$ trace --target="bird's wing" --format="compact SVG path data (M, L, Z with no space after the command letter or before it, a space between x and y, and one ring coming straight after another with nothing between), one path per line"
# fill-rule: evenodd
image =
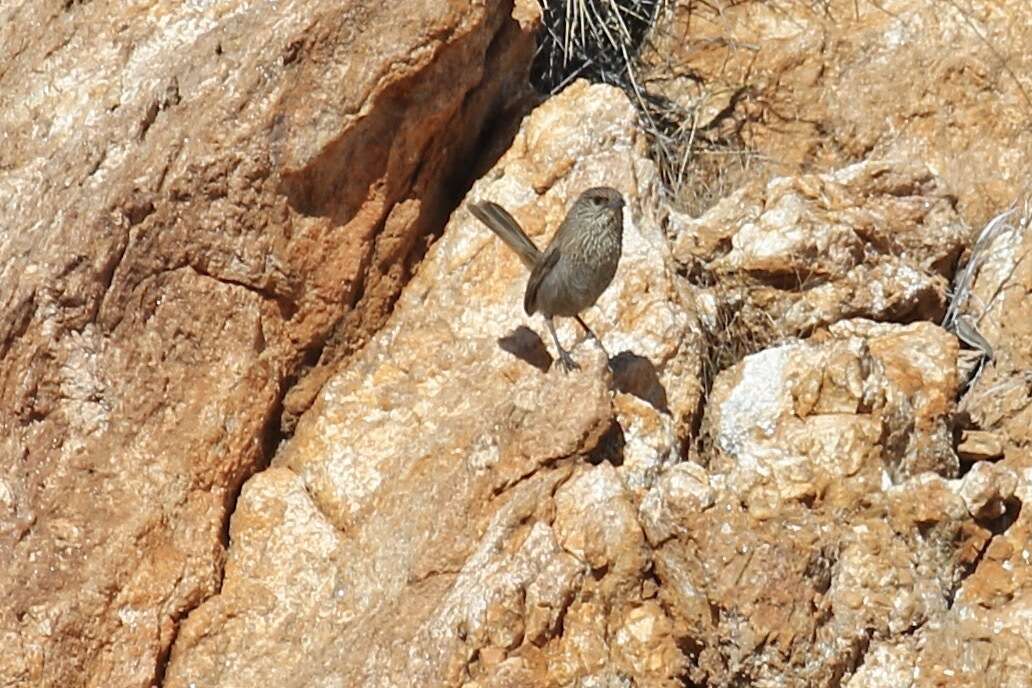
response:
M529 316L537 310L535 306L537 293L544 278L548 275L560 259L560 246L554 241L549 247L544 255L533 268L527 284L524 300L525 311Z
M526 234L515 219L502 207L492 202L488 201L480 203L473 203L469 205L470 210L474 216L495 233L509 248L515 252L528 269L533 269L541 255L540 251L533 242Z

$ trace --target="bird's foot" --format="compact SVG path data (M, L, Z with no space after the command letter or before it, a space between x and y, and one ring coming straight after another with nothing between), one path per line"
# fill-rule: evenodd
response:
M563 369L566 374L574 370L579 370L580 366L572 358L569 353L564 350L559 350L559 361Z

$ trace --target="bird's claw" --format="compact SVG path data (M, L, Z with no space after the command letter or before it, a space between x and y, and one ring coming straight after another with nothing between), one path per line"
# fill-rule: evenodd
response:
M574 370L579 370L580 366L572 358L567 351L561 351L559 355L559 361L563 369L566 374Z

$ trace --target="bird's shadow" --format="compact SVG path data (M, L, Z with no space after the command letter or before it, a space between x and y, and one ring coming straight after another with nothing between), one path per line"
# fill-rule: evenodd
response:
M662 413L669 414L667 393L658 375L656 368L648 358L626 350L609 359L609 365L613 375L614 386L617 391L635 396L650 404ZM525 326L520 326L511 333L498 339L499 347L545 373L549 370L554 361L543 341L537 333Z
M544 372L548 371L554 359L548 352L544 343L537 333L525 326L519 326L515 331L497 340L500 348Z

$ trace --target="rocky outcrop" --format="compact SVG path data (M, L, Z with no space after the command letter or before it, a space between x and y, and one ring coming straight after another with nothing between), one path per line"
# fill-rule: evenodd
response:
M229 515L243 479L268 462L281 426L303 410L336 360L352 351L382 324L425 249L427 236L440 228L477 157L478 139L526 81L534 21L513 19L512 3L310 2L267 4L161 2L115 8L106 3L20 2L0 10L0 218L0 494L0 684L24 686L147 686L159 680L180 619L221 587Z
M655 171L644 157L632 107L616 89L578 84L534 111L499 164L470 193L505 205L541 245L581 189L605 182L621 190L629 200L624 257L614 283L587 317L613 357L613 373L595 343L583 339L573 351L584 370L567 377L550 363L544 322L524 316L519 306L527 273L517 258L465 210L459 210L404 293L388 325L339 376L332 379L269 470L248 481L233 521L230 554L222 592L201 606L182 626L166 685L247 685L260 678L285 685L309 685L319 677L346 685L458 685L465 682L561 685L624 668L664 677L682 660L658 605L641 607L650 567L649 549L637 517L637 500L679 456L678 428L698 410L702 343L695 320L679 304L673 263L652 209ZM584 337L569 321L558 330L567 343Z
M920 164L869 160L828 174L776 178L767 183L753 182L714 205L710 212L696 219L672 212L668 229L675 236L673 253L691 282L719 294L715 328L748 327L758 339L809 334L844 319L860 317L885 321L941 320L946 312L948 284L970 232L934 175Z
M1032 165L1032 53L1032 6L1024 0L971 0L930 3L920 0L855 1L831 0L817 4L718 1L702 3L686 1L671 2L654 35L640 78L643 88L671 100L683 113L695 140L715 142L714 175L730 174L736 146L746 157L744 181L762 173L777 176L816 170L829 171L867 159L919 160L939 176L941 187L958 198L961 215L973 226L980 226L1028 189L1028 170Z
M996 449L983 453L988 458L1005 458L1019 465L1032 464L1032 322L1029 316L1029 295L1032 291L1032 200L1021 207L1015 208L1000 217L983 231L978 248L974 253L970 284L963 286L958 315L965 318L983 333L993 352L992 359L978 375L962 404L961 411L971 419L965 428Z
M666 582L659 590L700 650L690 678L704 685L733 685L738 682L781 683L794 676L803 685L836 685L860 659L871 637L900 634L919 626L947 607L949 597L984 537L965 531L971 519L962 501L934 471L953 475L957 466L944 425L956 391L956 345L953 337L929 323L905 327L846 320L834 328L827 341L787 343L753 355L718 377L706 412L707 431L715 448L707 477L710 497L693 508L678 505L678 498L661 493L649 499L674 506L651 517L661 527L649 538L657 547L658 575Z
M613 373L589 339L574 349L585 369L568 377L550 367L542 324L519 313L524 269L499 241L460 209L403 295L391 320L342 374L334 378L270 468L247 483L234 519L225 584L183 624L166 678L169 685L309 684L519 686L792 684L826 686L862 681L898 642L949 624L956 600L999 545L994 537L1019 514L1024 474L980 468L961 478L952 433L962 362L956 337L932 323L894 324L841 318L806 340L789 340L751 355L718 375L707 398L692 461L681 461L683 430L698 422L701 374L710 351L699 330L722 292L682 281L651 210L656 171L643 157L630 106L617 91L578 84L532 113L503 160L470 193L504 203L541 243L578 190L607 179L630 198L626 261L591 319L613 357ZM880 163L824 179L778 180L774 188L826 187L821 195L839 194L843 214L862 218L884 202L875 231L854 235L859 255L879 260L875 237L925 221L947 236L962 224L926 173L906 165ZM956 249L898 231L899 261L930 280L944 280L931 266ZM825 227L821 208L798 202L791 226ZM622 362L631 360L655 386L649 394L621 381ZM856 179L878 190L877 180L897 180L911 195L840 187ZM745 226L722 221L719 206L699 226ZM583 336L568 323L559 332L568 341ZM898 284L877 285L891 296ZM863 313L864 299L846 306Z
M851 688L896 685L920 675L923 685L1000 686L1011 688L1027 685L1032 658L1030 614L1032 607L1032 570L1028 546L1032 539L1032 510L1028 506L1032 491L1032 440L1029 429L1032 418L1032 337L1029 332L1032 286L1032 214L1026 204L990 223L976 247L971 283L962 287L960 314L978 325L993 350L993 358L980 368L958 407L958 429L961 433L961 447L977 450L967 458L976 460L962 480L953 481L953 488L964 500L969 512L993 537L981 551L975 568L958 589L948 610L912 636L883 638L872 645L866 660L847 685Z
M683 42L697 84L757 82L787 124L746 117L745 138L785 164L764 167L699 218L671 210L633 101L615 88L575 82L525 116L519 107L536 19L533 3L300 3L261 9L232 3L152 4L146 13L88 3L19 4L0 26L0 199L6 232L0 233L0 664L2 686L461 686L468 688L687 686L1025 686L1032 661L1030 534L1030 217L1027 205L972 231L1016 199L1028 130L1013 126L1024 57L1006 49L1027 27L1011 0L933 13L908 1L826 4L826 15L757 2L724 7L726 41ZM624 256L613 284L585 315L602 346L562 319L558 333L582 368L565 376L541 318L522 313L526 268L465 209L473 200L502 203L543 247L580 191L604 183L625 194ZM988 108L959 97L990 56L1005 58L985 82L999 93ZM915 96L920 74L904 74L893 98L880 98L903 59L943 77ZM712 119L722 127L755 101L736 95ZM957 169L1004 169L990 190ZM971 29L994 28L995 54L968 42ZM742 32L781 36L748 51ZM669 98L694 97L679 80L663 82ZM755 55L745 79L742 50Z

